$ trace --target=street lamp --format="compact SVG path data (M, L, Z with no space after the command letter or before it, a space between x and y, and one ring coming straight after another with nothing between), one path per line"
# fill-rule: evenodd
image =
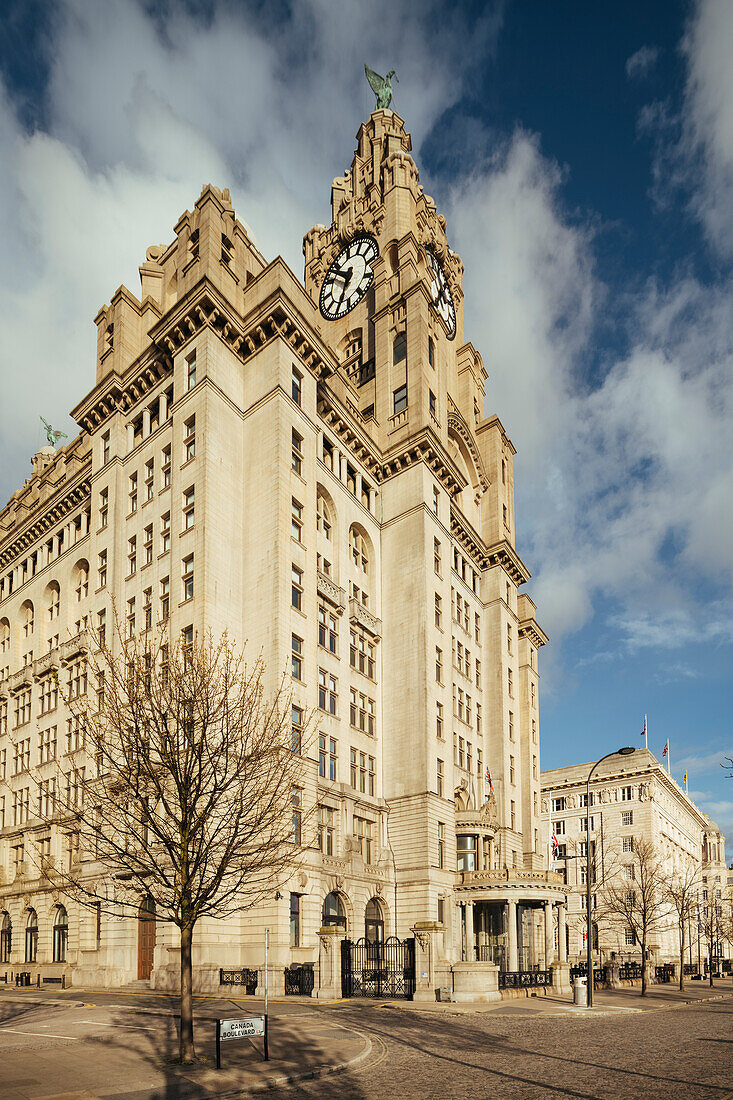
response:
M593 1000L592 936L591 881L590 842L590 781L593 773L600 763L615 755L628 755L635 752L635 748L626 746L607 754L594 763L588 775L586 789L586 899L587 921L587 1008L592 1008Z

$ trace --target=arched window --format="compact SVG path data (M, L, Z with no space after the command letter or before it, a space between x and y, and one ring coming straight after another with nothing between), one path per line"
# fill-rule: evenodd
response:
M393 345L393 364L397 364L405 360L407 356L407 340L406 333L400 333L394 338Z
M60 588L58 582L51 582L46 589L46 604L48 621L51 622L58 618L60 611Z
M12 923L9 914L5 911L0 926L0 963L9 963L11 959L12 943Z
M59 906L56 911L53 929L53 962L66 962L68 939L68 917L66 909L62 906Z
M367 540L361 532L356 527L352 527L350 531L350 547L352 560L356 567L366 574L369 572L369 545Z
M77 602L80 602L87 597L88 593L89 573L89 566L87 560L80 560L75 567L75 590Z
M28 600L23 603L21 608L22 626L24 636L28 637L32 636L34 629L34 607L32 601Z
M30 908L26 922L25 939L25 963L35 963L37 960L38 936L38 920L36 911Z
M324 898L322 913L322 925L325 927L340 927L346 930L346 914L342 903L337 893L331 892Z
M380 901L374 896L367 904L365 911L365 939L369 942L383 942L384 938L384 917L382 907Z
M9 618L3 618L0 622L0 654L8 652L10 648L11 634Z
M317 497L317 530L323 534L330 541L332 537L333 517L332 511L324 494L319 491Z

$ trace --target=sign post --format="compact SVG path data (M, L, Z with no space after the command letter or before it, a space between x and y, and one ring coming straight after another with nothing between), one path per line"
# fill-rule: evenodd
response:
M265 1045L265 1060L269 1060L267 1050L267 1016L258 1016L235 1019L216 1019L216 1059L217 1069L221 1069L221 1043L225 1041L262 1037Z
M264 1056L265 1060L269 1060L268 1043L268 960L269 938L269 928L265 928L265 956L264 1009L264 1019L265 1023L264 1036Z

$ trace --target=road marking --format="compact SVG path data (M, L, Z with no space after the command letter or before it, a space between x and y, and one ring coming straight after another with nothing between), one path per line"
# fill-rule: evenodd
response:
M147 1027L136 1025L117 1024L98 1021L90 1021L79 1021L80 1023L91 1024L95 1026L120 1027L128 1029L132 1029L154 1031L160 1030L159 1028Z
M67 1036L53 1035L38 1033L30 1033L8 1028L0 1028L0 1032L7 1032L25 1036L28 1037L39 1037L48 1038L48 1037L60 1039L78 1040L79 1036Z

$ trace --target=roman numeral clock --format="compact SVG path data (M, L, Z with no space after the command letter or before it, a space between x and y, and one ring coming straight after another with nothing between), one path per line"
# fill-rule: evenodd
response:
M327 271L321 288L319 303L321 313L327 320L337 320L349 313L365 296L374 279L372 264L378 255L377 241L370 235L364 234L354 238L338 255Z

